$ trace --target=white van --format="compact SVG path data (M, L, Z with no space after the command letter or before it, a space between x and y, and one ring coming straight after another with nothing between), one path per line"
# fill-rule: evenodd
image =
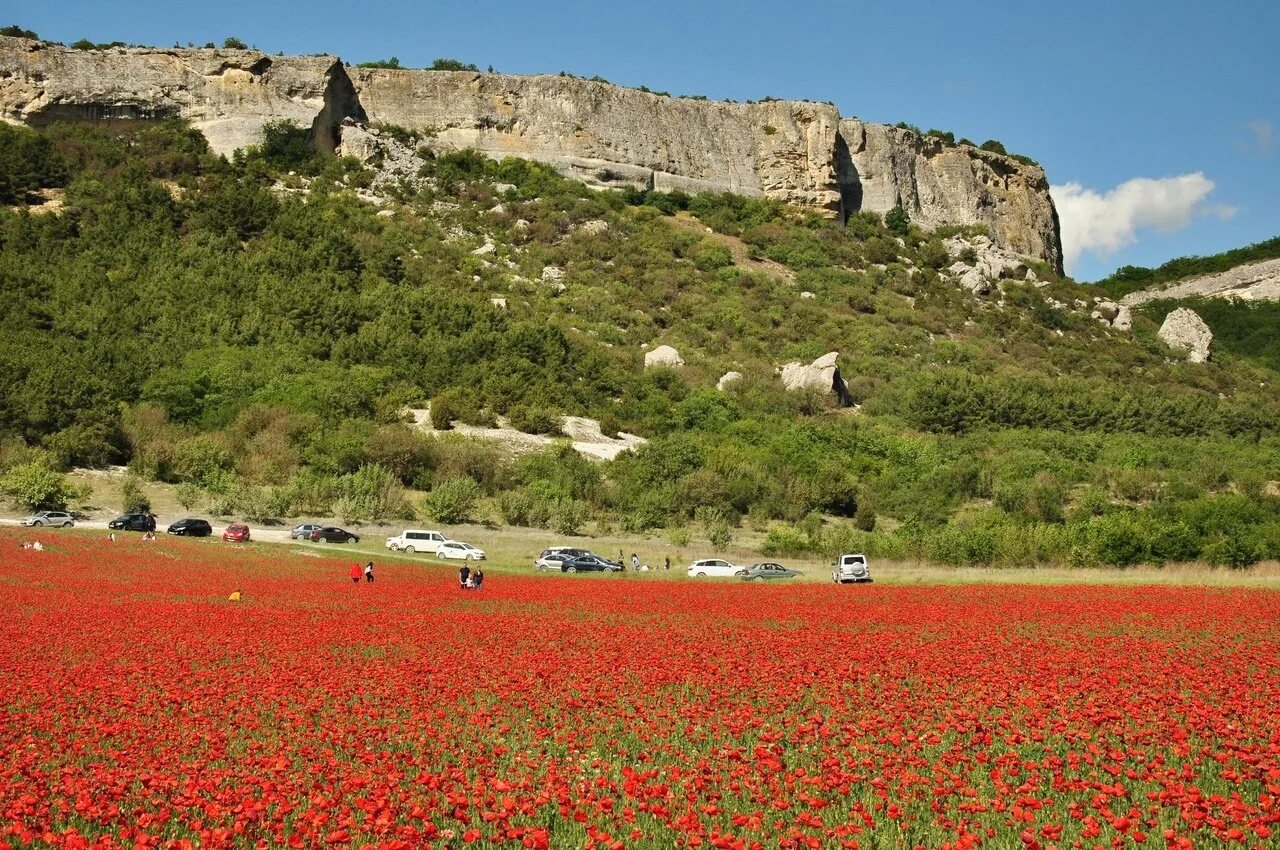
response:
M401 534L387 539L385 546L391 550L401 550L410 554L417 552L437 553L441 544L450 539L446 535L438 531L426 530L404 530Z
M843 554L838 557L833 566L833 580L837 583L860 583L872 581L866 556L860 554Z

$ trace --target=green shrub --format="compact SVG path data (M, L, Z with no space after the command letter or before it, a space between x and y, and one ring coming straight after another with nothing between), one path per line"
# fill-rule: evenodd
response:
M892 232L900 236L904 237L908 235L910 231L910 217L904 208L900 204L894 206L885 216L884 222L886 227Z
M24 509L66 509L71 502L82 497L81 491L68 481L65 476L49 468L44 461L37 460L12 467L0 475L0 490L12 499L17 506Z
M238 38L230 35L229 37L225 38L222 44L222 49L228 49L243 50L248 49L247 43Z
M178 502L184 509L189 511L196 507L202 500L202 492L199 486L191 482L179 483L175 488L175 497Z
M795 557L807 554L812 550L810 539L793 529L785 528L770 529L760 547L761 554L770 557Z
M127 475L122 479L120 488L121 508L124 513L132 513L149 512L151 508L151 501L142 488L140 480L135 475Z
M481 494L480 486L471 478L454 478L439 484L423 497L420 508L427 518L445 524L457 524L470 522Z
M510 427L525 433L558 436L562 434L561 417L553 412L539 405L518 405L508 410L507 416Z

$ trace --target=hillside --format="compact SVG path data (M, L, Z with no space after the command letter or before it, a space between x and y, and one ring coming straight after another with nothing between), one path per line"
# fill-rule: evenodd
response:
M1137 266L1125 266L1095 284L1108 292L1113 298L1134 305L1161 298L1222 297L1240 298L1244 300L1280 300L1280 236L1262 242L1213 255L1175 258L1154 269Z
M1127 563L1204 559L1235 566L1277 556L1280 522L1269 482L1280 478L1275 366L1242 350L1222 350L1207 364L1186 364L1156 340L1156 323L1140 312L1124 331L1098 291L1058 278L1047 263L1008 264L976 228L921 229L900 215L851 214L848 224L768 198L634 190L600 193L533 161L433 151L403 127L371 133L370 166L313 150L304 130L268 123L262 144L225 160L186 124L158 121L119 125L54 122L39 131L0 126L1 180L13 209L1 214L0 466L10 492L35 469L126 463L140 476L182 483L192 505L227 506L249 516L467 516L555 528L666 528L671 535L728 533L739 522L767 530L771 552L865 549L878 557L920 557L944 563ZM602 464L560 448L512 459L487 442L414 430L404 411L430 403L438 426L506 422L529 432L556 431L560 415L586 416L649 441ZM854 408L843 408L821 390L786 391L777 370L834 351ZM644 354L662 344L678 349L684 366L644 368ZM430 491L421 506L402 503L404 485ZM61 201L57 212L30 212L53 195ZM743 377L717 390L727 371Z

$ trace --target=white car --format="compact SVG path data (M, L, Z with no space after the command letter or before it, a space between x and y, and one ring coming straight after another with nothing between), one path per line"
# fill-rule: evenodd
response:
M540 571L561 571L563 562L573 558L594 555L588 550L571 547L555 547L544 550L534 562L535 568Z
M477 561L486 559L486 555L484 551L467 543L459 541L447 540L439 545L436 553L440 558Z
M70 513L63 511L44 510L35 513L21 520L21 525L31 527L53 526L64 527L70 527L74 525L74 518Z
M734 577L742 567L722 559L703 559L694 562L688 569L687 574L691 577Z
M406 529L399 535L388 538L385 545L390 550L401 550L410 554L417 552L436 553L444 542L448 541L448 536L438 531Z

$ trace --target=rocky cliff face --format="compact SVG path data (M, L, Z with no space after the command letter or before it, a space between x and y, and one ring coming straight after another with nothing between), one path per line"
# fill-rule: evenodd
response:
M473 147L494 156L517 156L545 162L592 185L762 195L844 216L861 209L884 213L899 203L922 225L985 223L999 246L1061 267L1061 253L1056 214L1042 169L966 146L953 146L903 130L841 117L832 105L787 101L738 104L674 98L570 77L345 68L336 57L274 57L256 51L130 48L81 51L15 38L0 38L0 117L36 124L62 119L185 118L205 133L215 151L226 153L257 141L263 123L284 118L311 127L318 145L335 148L343 118L400 125L419 132L441 148Z
M1149 301L1165 299L1180 299L1206 297L1237 299L1245 301L1280 301L1280 258L1241 265L1220 273L1192 277L1160 287L1131 293L1122 299L1123 303L1130 306L1138 306Z
M284 119L313 128L318 144L333 147L337 141L337 127L344 115L361 116L342 62L336 56L277 57L250 50L129 48L74 50L16 38L0 37L0 117L39 126L58 120L96 120L164 118L185 118L204 133L214 151L224 154L257 142L265 122Z

